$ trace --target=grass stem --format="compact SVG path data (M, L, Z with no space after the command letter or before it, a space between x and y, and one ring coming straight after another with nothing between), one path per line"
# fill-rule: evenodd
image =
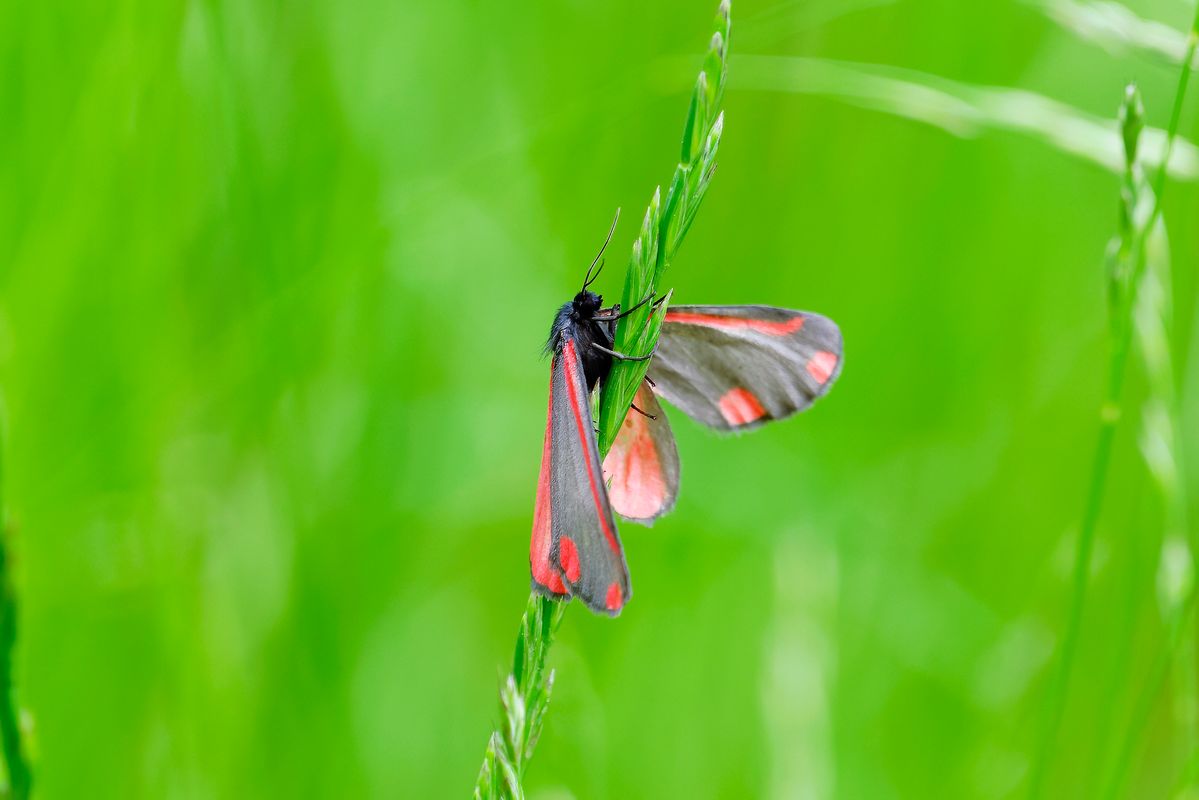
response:
M32 773L26 755L22 739L19 708L15 696L13 656L17 635L17 602L12 578L9 528L6 518L3 493L3 457L0 453L0 750L3 754L8 781L3 796L8 800L27 800L32 786Z
M1162 201L1170 157L1177 134L1193 61L1199 41L1199 4L1197 4L1188 39L1188 46L1175 93L1163 155L1156 175L1152 208L1146 222L1134 228L1132 268L1125 291L1117 308L1106 395L1101 411L1101 423L1074 563L1069 611L1057 666L1052 678L1028 786L1028 796L1034 800L1041 797L1047 769L1054 751L1075 660L1088 587L1088 580L1097 525L1101 513L1115 436L1122 412L1121 401L1126 366L1133 335L1133 314L1136 307L1138 290L1147 264L1146 243L1162 212Z
M29 797L32 781L31 771L24 750L19 720L19 709L16 703L13 676L13 654L17 633L17 605L10 572L10 556L6 537L0 537L0 746L3 752L8 778L8 797L12 800L25 800Z
M622 305L630 310L641 299L656 292L659 281L692 224L715 169L715 159L723 127L723 115L719 110L727 68L728 41L730 28L730 1L721 1L703 70L699 74L684 129L681 159L675 171L665 205L661 205L660 191L655 191L627 268ZM500 689L500 724L489 739L473 796L477 800L522 800L524 774L543 725L555 676L547 667L547 655L568 603L551 600L532 592L523 616L516 641L513 669ZM611 447L647 369L645 362L616 361L602 387L596 417L598 424L597 440L602 459ZM635 356L650 355L654 351L668 302L656 306L647 303L618 323L614 349Z

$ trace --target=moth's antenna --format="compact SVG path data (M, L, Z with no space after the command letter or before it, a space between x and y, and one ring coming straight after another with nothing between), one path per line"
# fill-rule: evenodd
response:
M598 264L598 266L592 275L589 268L588 272L589 278L585 282L583 288L585 290L599 277L606 263L606 259L600 258Z
M604 242L588 269L582 289L584 292L597 279L602 271L604 263L602 260L603 253L611 240L618 222L620 214L619 207L611 224L610 229ZM592 271L596 266L598 262L599 268L592 275Z

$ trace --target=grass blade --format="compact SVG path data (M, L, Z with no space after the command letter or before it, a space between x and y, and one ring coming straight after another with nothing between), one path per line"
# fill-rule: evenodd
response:
M1140 127L1135 104L1126 100L1123 117L1125 125L1126 170L1125 189L1133 188L1122 217L1122 259L1126 264L1116 273L1117 289L1112 293L1113 341L1106 398L1101 409L1101 426L1075 559L1070 605L1059 657L1051 682L1028 786L1030 798L1040 798L1055 745L1075 660L1097 523L1101 510L1115 433L1121 414L1121 400L1127 361L1134 330L1134 318L1149 257L1151 240L1161 215L1161 201L1172 151L1199 37L1199 7L1197 3L1186 54L1176 90L1162 158L1154 182L1149 213L1141 218L1136 204L1137 158L1136 136L1128 129Z
M729 39L731 27L730 3L726 0L719 7L703 69L698 75L689 106L681 144L681 156L663 203L660 187L654 192L643 220L639 235L633 246L622 295L622 307L630 309L644 298L661 293L664 273L674 258L698 212L712 175L723 129L723 113L719 111L727 76ZM609 450L648 368L648 362L617 361L602 387L598 423L601 455ZM637 357L651 354L655 348L669 301L670 291L664 291L665 301L655 308L648 303L618 322L615 340L616 351Z
M934 125L958 137L971 138L988 131L1010 131L1030 136L1063 153L1096 163L1118 175L1124 172L1124 153L1119 130L1109 119L1103 119L1043 95L1019 89L972 85L909 69L802 57L740 56L735 60L740 86L765 91L812 94ZM1173 138L1170 176L1187 181L1199 178L1199 147L1157 128L1147 128L1141 136L1142 162L1151 165L1161 165L1168 138Z

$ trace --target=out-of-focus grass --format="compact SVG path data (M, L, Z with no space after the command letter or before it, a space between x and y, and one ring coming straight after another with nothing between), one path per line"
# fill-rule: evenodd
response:
M16 527L22 614L17 674L35 721L41 797L452 796L470 784L493 713L495 672L510 654L512 622L527 594L527 545L544 413L545 365L537 358L553 309L570 294L594 248L595 220L645 204L646 182L674 157L685 86L662 93L652 76L664 59L698 58L708 19L683 2L485 5L357 0L282 8L265 2L80 3L0 5L0 382L6 397L8 506ZM971 139L820 95L746 90L731 65L720 173L690 238L678 302L768 302L825 312L842 324L850 363L833 394L803 417L748 436L724 440L677 420L684 484L675 514L625 538L638 593L618 622L571 614L554 649L561 680L527 785L533 796L1005 797L1026 781L1050 655L1058 639L1108 350L1102 253L1111 232L1118 178L1042 139L986 127ZM1095 119L1110 119L1119 89L1135 74L1156 127L1164 127L1177 66L1135 49L1112 54L1025 3L806 3L738 2L738 54L886 65L967 85L1028 91ZM1065 798L1094 780L1171 634L1153 596L1165 509L1130 428L1117 437L1078 658L1046 794ZM1163 200L1172 236L1181 458L1199 457L1194 269L1196 186L1180 181ZM1131 796L1162 797L1188 764L1174 703L1184 690L1169 677L1148 718L1126 785ZM1144 0L1129 8L1180 31L1189 12L1174 0ZM1140 408L1147 384L1131 372L1127 408ZM1186 108L1179 131L1194 142L1194 114ZM1199 471L1190 469L1182 493L1192 503Z
M0 795L7 800L26 800L30 795L32 779L28 758L27 731L22 727L20 704L13 669L19 611L13 577L13 560L11 554L11 529L8 523L3 500L3 437L0 435L0 751L3 755L3 780L0 784Z
M1166 429L1161 446L1146 446L1145 435L1141 440L1148 467L1161 484L1167 510L1163 543L1181 539L1186 561L1194 560L1185 550L1186 510L1176 491L1181 468L1175 441L1177 399L1173 387L1164 282L1170 279L1166 229L1161 217L1162 199L1199 32L1198 10L1176 90L1159 166L1151 183L1145 174L1140 139L1144 130L1144 106L1135 84L1128 87L1118 115L1125 165L1120 197L1118 233L1108 245L1106 264L1111 351L1107 388L1099 413L1099 433L1074 560L1071 599L1062 642L1047 695L1038 747L1029 780L1029 797L1039 797L1056 748L1063 707L1069 693L1090 576L1096 531L1106 493L1113 444L1123 413L1123 397L1126 372L1135 337L1140 342L1150 388L1142 429L1152 439ZM1105 795L1115 797L1128 767L1129 745L1140 731L1150 690L1147 686L1137 713ZM1166 593L1166 620L1177 635L1190 605L1187 586L1178 585ZM1158 570L1159 582L1171 554L1167 546ZM1183 741L1193 741L1193 721L1186 721ZM1162 651L1169 659L1177 640L1176 634ZM1181 679L1192 684L1187 658ZM1123 657L1117 649L1110 659L1121 664Z

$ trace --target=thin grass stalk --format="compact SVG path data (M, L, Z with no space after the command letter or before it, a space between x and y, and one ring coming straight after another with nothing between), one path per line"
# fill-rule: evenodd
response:
M693 93L684 130L681 159L675 170L665 206L660 205L660 187L655 192L632 250L621 300L624 308L632 308L641 299L656 292L662 276L693 223L716 166L715 160L723 127L723 114L719 111L727 70L727 57L730 28L730 0L723 0L719 6L707 56ZM500 724L489 739L473 796L477 800L524 800L523 780L545 720L554 681L554 671L547 668L548 653L568 605L531 592L518 632L512 670L500 688ZM616 361L601 391L596 416L601 460L611 447L648 367L644 362ZM657 306L647 304L618 322L614 349L633 356L650 355L655 349L670 293Z
M32 783L31 771L25 753L19 721L19 710L16 702L13 675L13 654L17 633L17 606L10 573L10 560L6 541L0 540L0 580L2 584L0 598L0 736L8 777L7 796L13 800L26 800L29 796Z
M1165 682L1173 671L1177 673L1176 707L1181 725L1183 752L1195 752L1199 741L1196 729L1196 668L1194 648L1195 628L1189 622L1195 591L1195 562L1199 547L1189 524L1185 493L1185 459L1180 422L1181 400L1175 374L1176 350L1171 345L1173 312L1168 238L1163 218L1147 233L1146 266L1134 315L1134 326L1149 390L1142 411L1141 449L1145 462L1161 493L1166 513L1164 535L1161 539L1157 576L1158 599L1166 629L1166 646L1160 650L1134 704L1129 724L1116 727L1121 741L1105 778L1103 797L1113 798L1123 793L1141 737ZM1123 227L1135 230L1154 198L1140 170L1130 170L1124 191ZM1120 242L1131 239L1130 231L1121 231Z
M28 800L32 785L32 773L25 751L20 724L20 713L15 694L13 655L17 634L17 603L12 576L9 543L9 528L6 518L3 493L3 472L2 441L0 441L0 750L3 754L7 776L7 784L2 795L8 800Z
M1190 613L1194 595L1196 562L1199 545L1190 526L1185 492L1186 480L1185 451L1181 437L1181 396L1175 375L1179 354L1172 344L1173 303L1168 239L1164 219L1160 218L1147 236L1145 269L1134 316L1136 336L1149 390L1143 407L1140 444L1144 460L1160 491L1165 509L1164 534L1160 541L1157 577L1157 595L1167 633L1167 643L1141 692L1131 724L1118 727L1124 742L1118 753L1107 788L1109 798L1121 793L1141 736L1162 687L1171 674L1178 676L1175 700L1176 721L1180 723L1183 752L1194 752L1197 746L1196 713L1199 708L1196 692L1195 627L1185 621ZM1141 185L1135 198L1138 205L1146 205L1150 199L1148 187Z
M1196 561L1199 546L1190 527L1183 488L1186 484L1184 455L1179 426L1181 404L1175 379L1169 324L1172 312L1168 280L1169 262L1164 224L1159 218L1150 248L1150 266L1145 274L1140 303L1136 313L1136 325L1150 392L1142 413L1141 450L1161 493L1166 513L1164 534L1160 541L1157 580L1158 601L1166 628L1166 646L1157 654L1148 679L1142 683L1129 724L1117 727L1121 743L1108 775L1103 796L1111 798L1121 795L1142 735L1164 685L1172 672L1177 675L1176 713L1182 730L1182 752L1197 751L1196 711L1199 707L1196 696L1195 627L1189 621L1194 602Z
M1085 603L1096 529L1102 506L1116 430L1122 413L1121 402L1126 366L1133 336L1132 314L1136 307L1139 288L1147 264L1146 243L1162 212L1162 200L1170 157L1177 133L1194 58L1199 41L1199 3L1188 36L1188 45L1175 94L1163 155L1153 187L1153 206L1146 222L1135 231L1131 274L1117 303L1113 326L1114 343L1109 362L1107 388L1100 414L1100 427L1074 563L1070 604L1060 655L1051 683L1028 785L1028 796L1034 800L1041 797L1046 771L1056 742L1077 650L1077 645Z
M509 798L519 800L524 797L523 788L524 772L537 744L549 705L555 673L546 667L548 652L565 612L566 604L553 601L536 593L531 593L517 636L512 669L500 689L500 724L489 739L473 796L478 800Z

